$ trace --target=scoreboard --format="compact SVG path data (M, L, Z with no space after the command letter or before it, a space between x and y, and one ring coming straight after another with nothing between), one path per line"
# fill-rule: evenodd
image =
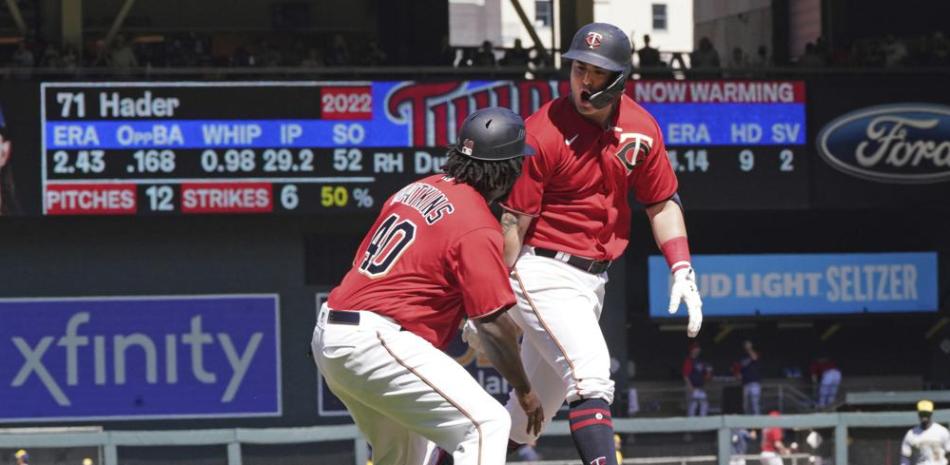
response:
M373 121L374 88L368 83L255 82L195 83L134 83L44 84L43 89L43 185L45 214L113 214L318 212L329 209L368 209L395 189L409 160L414 175L436 172L441 152L407 152L407 138Z
M332 211L369 211L410 180L440 171L448 144L454 141L459 124L473 110L493 105L506 106L527 117L550 99L569 91L565 81L464 81L425 83L406 81L338 82L300 81L250 82L159 82L41 83L41 157L42 210L44 215L245 214L290 213L316 214ZM682 194L692 208L797 208L807 204L806 158L800 152L806 140L803 82L708 81L631 82L626 90L657 118L666 141L670 160L680 179Z
M805 83L800 81L639 81L633 84L631 95L656 118L662 129L670 160L680 182L680 193L688 208L718 209L775 209L806 208L809 200L809 162L806 132L806 106Z

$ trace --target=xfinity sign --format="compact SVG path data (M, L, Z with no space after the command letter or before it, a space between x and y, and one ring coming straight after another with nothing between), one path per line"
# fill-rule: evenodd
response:
M0 299L0 319L5 327L0 342L0 422L29 422L104 419L189 418L241 416L280 416L279 313L277 295L231 295L225 296L127 297L46 299Z

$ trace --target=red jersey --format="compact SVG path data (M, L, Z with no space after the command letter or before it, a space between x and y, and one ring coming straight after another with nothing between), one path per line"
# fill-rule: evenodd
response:
M783 433L781 428L765 428L763 431L763 436L761 446L761 450L764 452L779 452L775 446L776 441L782 441L783 437Z
M822 376L825 371L836 368L836 364L832 360L828 359L822 359L812 362L810 367L810 371L812 375L818 377Z
M441 348L447 345L456 332L463 315L473 318L483 317L500 308L507 308L515 303L503 257L503 241L500 225L490 211L483 197L469 185L455 182L443 175L433 175L406 186L387 200L379 216L357 251L352 268L329 296L328 307L339 310L368 310L393 319L403 327Z
M624 94L610 127L606 130L578 114L568 95L547 103L526 120L526 142L537 150L537 154L525 159L522 172L503 207L513 212L538 217L526 234L525 244L560 251L591 259L612 260L622 255L628 243L631 217L627 194L631 189L640 203L648 205L669 199L676 193L678 183L669 161L659 126L650 114Z

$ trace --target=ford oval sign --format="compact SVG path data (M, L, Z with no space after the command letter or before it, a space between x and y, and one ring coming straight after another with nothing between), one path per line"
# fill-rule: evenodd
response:
M950 107L940 105L909 103L869 107L843 115L827 124L818 134L817 147L819 154L834 168L847 174L869 180L888 183L931 183L950 181Z

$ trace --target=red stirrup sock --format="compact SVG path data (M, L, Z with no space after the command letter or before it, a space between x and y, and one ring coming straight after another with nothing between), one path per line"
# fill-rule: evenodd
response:
M570 405L569 419L571 434L580 457L585 465L618 465L616 457L613 428L608 403L602 399L587 399L573 402Z

